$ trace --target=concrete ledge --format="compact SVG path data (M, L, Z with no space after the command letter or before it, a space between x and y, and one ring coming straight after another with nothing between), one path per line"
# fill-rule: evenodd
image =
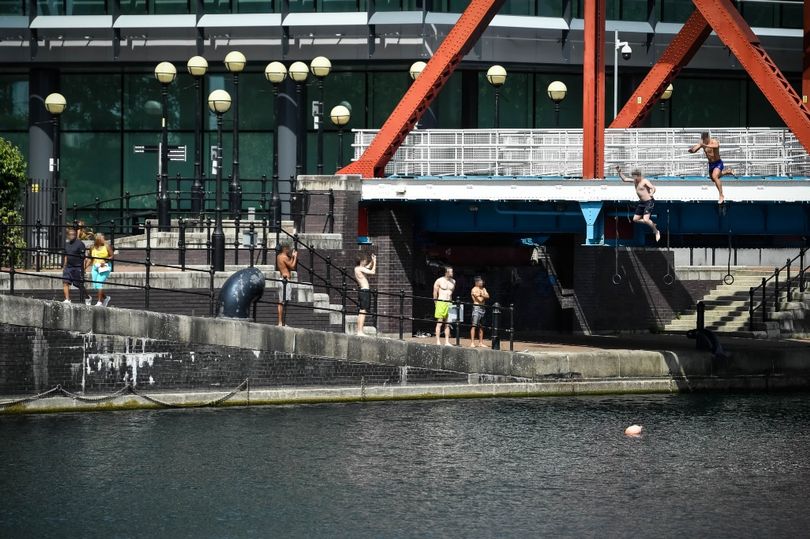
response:
M362 187L362 175L302 175L297 177L297 188L312 191L327 191L331 189L335 191L353 191L360 192Z

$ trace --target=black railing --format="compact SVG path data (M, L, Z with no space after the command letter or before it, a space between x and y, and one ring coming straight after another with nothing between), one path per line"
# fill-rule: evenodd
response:
M762 278L761 285L749 288L749 330L753 332L758 318L763 325L769 320L769 312L779 312L781 308L781 298L784 291L786 300L790 303L794 291L803 292L807 289L807 273L810 268L810 264L806 265L806 258L807 248L803 247L798 255L791 259L787 259L785 265L775 268L773 273L768 278Z

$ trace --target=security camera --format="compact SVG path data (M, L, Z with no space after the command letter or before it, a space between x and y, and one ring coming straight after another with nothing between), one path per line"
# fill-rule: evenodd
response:
M632 48L628 45L630 44L625 43L622 47L620 52L621 52L622 57L624 60L628 60L631 58L632 54Z

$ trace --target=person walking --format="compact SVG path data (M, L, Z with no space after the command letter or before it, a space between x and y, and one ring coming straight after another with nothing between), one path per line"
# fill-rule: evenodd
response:
M72 285L80 290L80 299L84 299L85 303L89 305L91 303L91 299L85 288L84 281L84 273L89 262L85 255L86 249L84 243L77 236L77 232L75 228L69 227L66 233L66 241L63 258L63 268L62 277L63 283L64 303L71 303L70 296L70 289Z
M367 312L371 310L371 291L367 276L376 274L376 255L372 254L370 259L364 255L358 258L354 271L355 278L358 283L358 300L359 312L357 320L357 335L362 336L366 335L363 331Z
M470 346L473 348L477 346L484 347L484 335L483 320L486 313L486 301L490 298L489 294L484 285L484 279L480 276L476 276L474 280L474 286L471 291L473 305L470 336L471 340ZM476 345L476 332L478 335L478 345Z
M455 281L453 277L453 269L449 266L445 268L444 275L436 280L433 288L434 310L434 316L437 322L435 330L436 336L436 344L441 345L440 336L444 325L445 343L446 346L451 346L450 339L450 325L448 322L449 313L451 305L452 295L455 288Z
M297 250L291 250L290 246L286 243L281 245L281 249L276 258L276 269L279 273L281 278L287 281L278 282L278 303L277 307L278 317L278 326L282 326L285 324L284 315L284 304L292 300L292 287L290 283L292 276L292 272L296 270L298 253Z
M632 171L632 179L627 178L622 172L621 167L617 165L616 169L621 180L625 182L634 182L636 191L639 201L636 207L633 218L633 223L640 223L650 227L654 235L656 243L660 240L661 235L656 225L651 218L655 202L653 195L656 191L655 186L647 179L643 177L641 172L638 168Z
M97 290L97 301L96 306L102 306L107 307L111 298L103 290L104 283L110 275L112 268L110 262L113 257L113 252L102 233L99 232L95 234L90 256L91 264L91 274L92 288Z

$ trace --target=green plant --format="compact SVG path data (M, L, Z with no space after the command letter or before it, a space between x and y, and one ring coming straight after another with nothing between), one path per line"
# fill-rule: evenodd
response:
M0 265L8 265L10 261L10 254L13 249L18 249L15 263L19 261L20 255L19 250L25 247L22 223L21 199L26 183L26 162L24 157L17 147L5 139L0 138Z

